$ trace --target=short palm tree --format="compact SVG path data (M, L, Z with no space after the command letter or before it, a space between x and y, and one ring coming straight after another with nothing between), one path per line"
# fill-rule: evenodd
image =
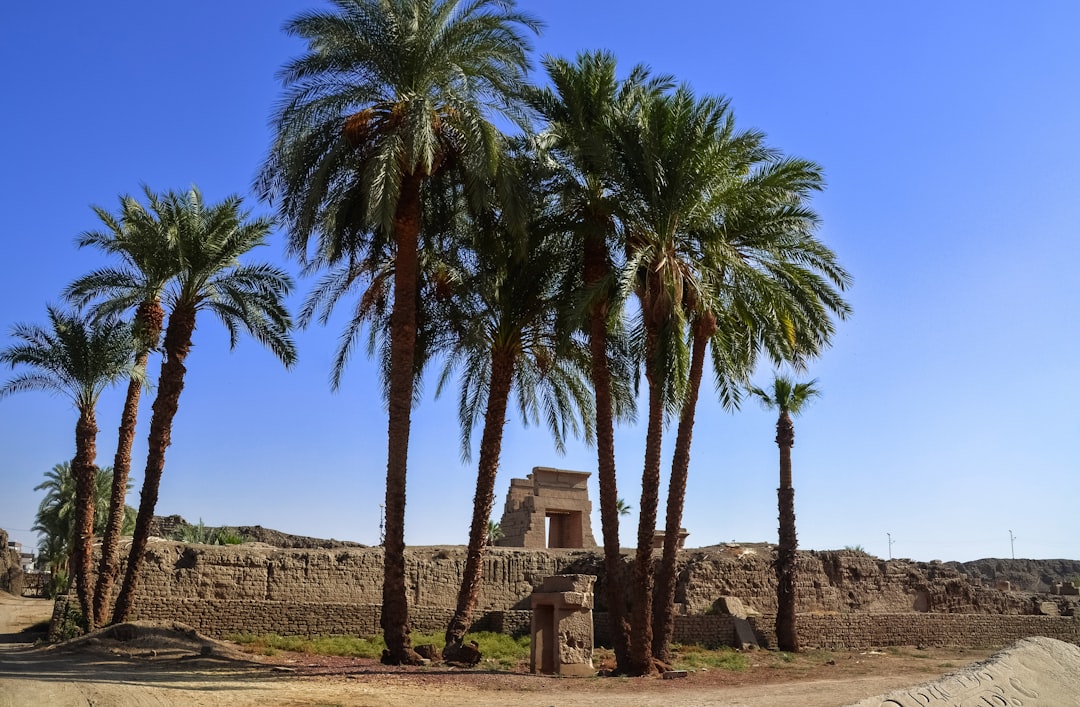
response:
M164 319L161 297L167 283L177 274L180 264L169 230L163 228L160 212L164 207L157 196L144 186L147 207L129 195L121 196L119 212L115 215L100 207L93 207L103 226L103 230L84 232L77 241L80 247L92 246L120 259L119 265L95 270L72 283L65 292L66 297L81 306L93 303L93 312L98 315L122 314L134 309L136 348L134 366L139 375L130 379L123 407L114 462L112 494L102 541L100 561L94 598L95 623L103 624L108 618L114 584L119 570L119 540L127 506L125 502L142 385L150 353L159 346Z
M169 192L159 198L157 216L165 229L172 233L181 268L177 276L169 282L162 299L168 312L164 341L164 352L150 426L147 461L135 529L123 584L117 599L113 622L125 621L132 607L165 461L165 452L171 441L171 429L185 381L186 363L199 311L213 312L229 331L231 346L237 343L241 328L246 330L290 368L297 356L290 333L292 322L283 301L292 289L292 279L278 268L263 263L245 264L239 260L255 248L264 245L273 223L267 218L250 219L239 197L231 196L217 204L206 205L197 187L186 193Z
M74 531L71 553L79 601L88 629L94 628L93 588L90 584L95 511L94 494L97 472L95 464L97 435L96 404L102 392L126 376L139 375L132 370L133 342L131 327L113 317L95 321L81 314L65 312L50 306L48 310L49 328L17 324L12 335L22 342L0 351L0 362L13 366L25 366L32 370L12 378L0 388L0 397L16 392L38 390L64 395L73 403L79 415L75 431L75 455L71 462L71 474L75 482Z
M498 162L499 133L488 118L497 114L524 122L514 100L524 83L529 48L525 33L539 30L539 22L516 10L511 0L334 0L332 10L304 12L286 24L286 32L307 42L307 52L281 70L287 90L275 117L276 136L257 185L264 198L276 201L289 229L291 252L307 261L311 236L319 234L314 261L334 265L378 238L391 244L393 281L390 328L388 440L383 618L387 662L417 664L421 659L410 647L404 567L404 509L409 432L416 371L417 302L420 275L419 240L424 216L423 191L433 177L458 174L467 188L485 184Z
M750 394L758 399L766 409L775 409L779 411L775 441L779 449L780 461L780 483L778 491L779 519L779 540L775 567L778 584L777 591L778 606L776 624L778 648L783 651L797 652L799 648L796 627L795 603L796 559L797 544L792 477L791 450L794 444L794 429L792 417L798 415L809 401L820 395L816 380L795 384L791 378L777 374L774 378L772 389L768 390L753 386L749 388Z
M446 319L452 340L447 347L447 361L439 391L456 371L460 382L459 415L461 421L463 458L470 455L472 430L483 416L476 489L466 562L455 613L446 629L444 659L451 659L460 648L478 598L487 526L494 502L494 491L508 404L515 392L523 423L545 420L561 452L567 431L592 436L592 395L587 384L588 350L561 325L568 303L561 295L559 286L572 258L571 240L564 233L550 230L544 190L536 175L523 175L524 192L517 209L530 214L523 236L497 214L485 214L470 221L469 228L479 239L462 282L461 293L449 304ZM530 171L524 163L520 172Z
M489 520L487 524L486 539L486 544L492 546L496 544L498 540L502 539L504 535L500 522Z

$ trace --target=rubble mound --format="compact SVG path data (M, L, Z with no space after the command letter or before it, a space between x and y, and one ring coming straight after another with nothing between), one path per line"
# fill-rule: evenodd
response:
M228 526L216 527L206 526L205 531L210 532L224 529L242 536L249 542L256 542L283 549L320 549L363 548L367 546L357 542L315 538L306 536L294 535L256 525L254 526ZM180 528L194 526L178 514L168 516L154 516L151 525L151 535L171 539Z
M971 704L1002 705L1080 705L1080 646L1044 637L1034 637L1020 640L987 660L943 677L939 680L860 701L850 707L877 707L885 705L900 707Z

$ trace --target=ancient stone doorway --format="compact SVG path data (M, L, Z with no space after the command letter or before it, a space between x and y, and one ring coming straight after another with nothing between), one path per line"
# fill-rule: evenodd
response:
M512 479L500 525L504 535L496 544L500 546L534 548L596 548L591 528L590 517L592 506L588 493L588 473L535 466L526 479Z

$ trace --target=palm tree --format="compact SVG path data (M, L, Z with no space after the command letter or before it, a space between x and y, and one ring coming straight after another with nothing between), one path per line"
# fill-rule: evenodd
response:
M653 621L653 653L667 662L673 629L677 545L688 476L692 432L706 349L711 345L717 391L725 408L735 409L759 354L763 350L776 365L786 360L797 366L829 345L833 329L832 318L845 319L850 310L839 294L851 282L847 273L837 265L835 255L813 235L818 218L807 205L810 194L821 188L820 168L808 161L783 157L763 146L764 135L753 133L744 136L745 155L737 158L736 179L713 196L716 229L699 233L701 251L694 258L704 265L697 271L702 280L689 310L690 371L682 403L669 481L663 557L657 577Z
M621 498L616 501L616 507L618 514L620 517L629 515L632 509L632 507L627 504L624 499Z
M672 93L657 94L644 101L636 124L626 123L619 135L620 175L624 218L626 262L623 288L632 289L638 299L645 379L648 385L648 418L633 586L634 602L631 619L631 673L641 675L653 670L653 575L652 546L658 508L662 435L667 414L677 409L686 386L688 357L683 336L694 304L708 296L709 279L699 271L709 265L707 239L716 235L716 195L735 178L745 162L746 143L752 145L753 135L736 135L726 100L708 97L698 100L687 87L681 87ZM677 540L677 529L669 540Z
M74 540L71 551L78 597L88 630L94 627L93 588L90 584L94 527L94 492L96 477L96 405L102 391L127 375L138 375L131 369L132 347L132 331L129 325L111 317L94 321L80 314L61 311L50 306L48 310L49 329L33 325L16 325L12 335L22 342L0 351L0 362L15 366L22 365L33 369L13 378L0 388L0 397L16 392L38 390L61 394L71 400L79 414L75 432L75 455L71 462L71 474L75 481Z
M393 281L390 332L385 550L382 624L387 645L386 662L417 664L421 659L410 646L404 571L404 508L410 416L414 396L419 254L425 184L444 174L464 175L466 188L480 189L497 165L499 136L489 117L497 114L524 122L514 100L521 88L528 65L527 31L539 31L539 22L516 10L511 0L334 0L333 10L304 12L285 25L286 33L307 41L308 51L281 70L287 91L275 117L276 137L257 184L264 199L280 199L279 209L289 228L291 252L305 262L312 234L318 234L315 263L332 264L347 260L368 241L383 239L391 244Z
M792 417L797 416L810 400L821 395L815 380L795 384L790 377L775 374L771 392L755 386L749 388L750 394L759 399L764 408L779 410L775 441L779 449L780 461L780 484L778 490L779 522L779 538L775 568L778 582L777 593L778 606L776 624L778 648L783 651L795 652L799 650L796 626L795 604L796 558L797 543L794 506L794 492L792 484L791 449L794 444L794 429Z
M50 572L63 580L53 585L60 592L65 591L70 555L74 543L76 491L75 479L71 472L70 462L66 461L55 465L45 475L45 480L33 489L47 491L39 506L32 530L40 534L39 552L49 564ZM113 476L112 470L107 467L96 471L93 496L94 514L94 531L96 535L104 532L109 519L108 514L110 502ZM125 508L133 513L134 509Z
M168 231L162 227L160 211L164 208L157 196L144 186L149 209L129 195L121 196L119 213L114 215L100 207L93 207L105 230L84 232L77 241L80 247L93 246L120 259L120 265L97 270L78 279L67 288L65 296L82 307L96 301L93 311L97 314L112 315L134 310L136 342L134 367L139 375L130 379L123 407L113 468L113 485L107 525L104 530L94 602L95 622L102 625L108 618L114 582L119 572L119 540L127 506L125 504L140 398L150 352L158 347L164 320L161 296L168 281L177 274L180 264Z
M574 62L550 56L543 61L551 86L531 93L530 103L547 123L537 142L560 170L561 180L556 186L566 220L577 240L581 259L578 267L577 296L582 302L592 364L591 377L595 393L596 435L601 517L605 562L605 592L618 673L629 672L629 649L625 599L620 580L623 564L619 538L619 518L614 443L615 418L633 418L633 397L628 393L629 371L616 342L620 341L622 303L614 281L620 205L615 197L617 150L615 136L620 125L633 121L638 107L647 96L666 90L671 80L666 76L651 77L648 68L637 65L622 82L616 78L616 59L608 52L581 53Z
M499 540L503 538L504 534L500 523L496 521L490 520L487 522L486 539L486 545L492 546Z
M508 402L515 391L523 423L538 423L542 414L561 452L567 431L579 433L578 414L582 414L586 439L591 439L592 397L587 385L588 351L561 326L567 302L558 288L572 254L566 234L551 230L542 185L535 174L523 174L521 191L528 191L518 208L530 214L525 235L519 236L503 214L482 214L471 221L471 229L482 241L474 249L460 295L452 301L446 318L452 337L439 392L457 371L460 379L459 415L462 429L462 456L470 457L471 433L483 413L483 434L480 445L477 482L466 562L455 613L446 630L444 658L452 661L460 648L478 598L487 528L495 497L494 489L499 463Z
M292 322L283 302L293 286L288 274L268 264L242 264L239 259L258 246L264 245L273 223L267 218L250 219L238 196L230 196L218 204L206 205L197 187L184 194L170 192L156 200L162 228L171 232L182 269L169 283L162 297L168 311L164 342L164 352L150 426L147 461L135 529L123 584L114 611L113 622L125 621L132 607L165 461L165 450L171 442L171 428L185 380L186 364L199 311L208 310L217 315L230 334L230 345L236 345L241 327L267 347L289 368L297 360L290 332Z

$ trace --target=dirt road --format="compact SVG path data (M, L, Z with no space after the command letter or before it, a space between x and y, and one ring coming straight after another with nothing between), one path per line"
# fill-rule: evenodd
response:
M270 659L241 657L229 648L210 650L195 644L188 651L171 641L139 646L96 640L74 649L34 648L30 643L0 643L0 707L115 705L142 707L154 705L243 706L386 705L400 707L438 704L489 707L497 705L561 705L587 707L598 705L739 705L749 707L833 707L936 678L956 666L945 664L928 666L925 660L894 664L883 657L878 674L852 675L846 666L827 666L753 684L727 685L723 671L699 672L680 680L638 679L565 679L519 674L460 671L445 668L389 669L367 660L343 659L316 667L315 658L283 654ZM0 640L17 638L19 630L50 615L50 604L41 600L22 599L0 593ZM821 680L833 670L842 678Z

